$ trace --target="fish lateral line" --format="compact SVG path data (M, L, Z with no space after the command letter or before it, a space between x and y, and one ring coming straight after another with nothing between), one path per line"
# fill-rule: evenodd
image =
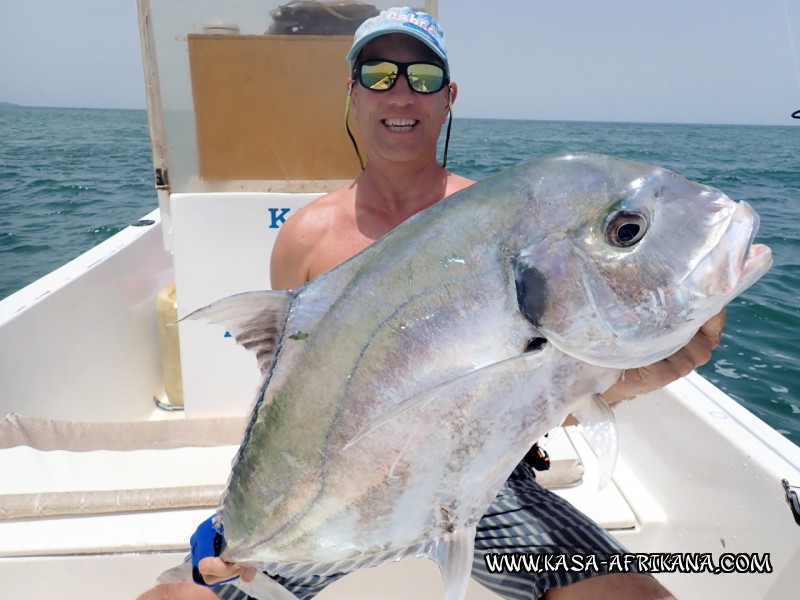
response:
M485 375L501 373L505 371L514 372L521 370L535 370L546 363L547 359L544 352L530 352L494 363L474 370L400 402L394 409L369 423L349 441L344 445L343 450L347 450L378 429L408 411L421 409L436 398L453 388L472 381Z

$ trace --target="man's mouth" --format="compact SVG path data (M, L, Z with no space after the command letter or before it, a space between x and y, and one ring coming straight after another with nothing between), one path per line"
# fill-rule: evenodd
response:
M396 118L392 119L382 119L383 124L391 130L397 132L410 131L419 121L415 119L403 118Z

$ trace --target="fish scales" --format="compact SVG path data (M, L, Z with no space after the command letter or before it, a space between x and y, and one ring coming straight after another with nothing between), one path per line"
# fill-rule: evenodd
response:
M526 163L471 186L416 215L342 265L291 292L265 292L222 301L197 313L209 319L216 313L269 314L261 305L271 302L285 319L273 361L258 358L266 379L217 514L228 545L221 557L285 575L343 572L414 554L431 557L442 567L448 600L462 598L470 568L475 525L530 444L573 411L581 418L590 440L597 446L607 479L616 450L613 417L599 394L615 382L623 369L651 364L685 345L701 324L762 275L772 263L768 248L752 244L759 218L745 203L735 203L715 189L690 182L667 170L600 155L575 154ZM259 319L228 319L237 341L258 339Z
M296 360L283 362L280 354L269 384L275 391L248 443L250 454L242 453L241 471L248 480L254 471L251 463L261 461L262 486L269 494L260 500L269 506L285 492L275 481L292 488L291 496L286 495L287 510L274 507L276 526L281 527L290 520L296 498L306 492L313 503L318 494L302 486L298 489L297 472L319 472L321 478L310 477L309 484L331 485L325 455L338 451L370 421L386 410L386 403L401 400L475 368L488 357L498 357L491 335L496 335L497 316L494 299L483 298L482 302L465 302L465 298L495 294L502 302L504 320L510 321L508 329L520 332L510 344L503 340L503 359L516 355L530 336L530 326L507 307L512 300L513 278L496 268L497 254L488 254L465 235L451 235L449 240L434 226L430 234L437 244L419 256L420 236L408 235L414 241L396 236L386 253L394 258L388 266L384 260L376 267L367 259L358 272L365 287L353 288L337 281L335 270L323 284L341 286L343 293L308 339L284 340L281 352L290 350ZM344 498L355 479L365 485L369 473L383 478L371 457L362 466L351 456L347 475L335 497ZM264 469L262 456L274 456L280 464L288 451L293 457L294 478L277 476L272 462ZM267 434L256 437L256 431L269 428L293 432L297 439L292 446L279 435ZM421 348L432 358L456 348L459 354L444 364L433 360L419 361ZM382 452L388 463L406 445L402 438ZM301 446L309 437L326 440L321 453ZM383 288L390 282L389 297L366 294L362 290ZM302 314L296 327L292 314L287 323L287 332L304 330ZM242 497L252 496L250 483L240 488ZM322 394L337 401L321 406L319 399ZM316 371L314 380L296 375L305 371ZM410 280L403 276L409 263L415 275ZM446 260L453 255L463 257L464 264ZM372 456L360 447L350 452ZM228 528L226 536L237 534L235 528ZM392 381L386 381L386 371L392 372ZM244 535L253 535L249 523ZM450 311L450 306L463 306L461 310ZM474 339L471 349L463 340ZM476 286L476 279L483 279L484 286ZM360 308L355 314L352 309L355 302ZM416 220L426 230L426 221ZM403 282L394 290L393 281ZM313 428L325 426L324 433ZM382 434L380 444L388 442Z
M308 339L284 340L269 385L272 395L263 402L264 415L250 432L250 440L242 455L242 471L248 478L263 456L273 456L279 464L288 451L298 463L288 468L320 473L319 486L326 480L325 453L340 450L358 431L383 411L393 395L398 402L473 368L478 361L487 361L486 351L497 324L495 299L467 303L463 300L477 293L499 297L505 310L499 313L519 335L510 342L499 340L505 347L502 358L514 357L530 336L531 327L508 305L514 301L513 277L497 268L499 247L488 252L477 234L464 235L464 231L476 229L474 223L491 222L493 209L479 193L460 201L474 206L460 212L468 223L460 227L443 207L424 219L417 218L387 238L388 247L364 251L356 276L335 270L318 279L318 285L342 290ZM292 508L282 513L277 506L273 527L282 527L290 519L297 497L306 492L311 503L321 488L301 487L291 478L276 477L272 461L269 468L260 467L267 496L260 500L268 505L287 492L275 484L284 481L292 490L285 500ZM444 365L428 358L420 362L419 349L426 348L427 357L440 356L458 346L458 355ZM291 313L286 326L287 333L309 330L304 313L296 321ZM303 441L309 438L326 440L322 452ZM407 376L400 376L396 364L409 363L405 356L416 360L407 366ZM388 289L387 296L363 293L370 289ZM226 538L238 539L235 527L226 527ZM463 257L464 264L445 260L454 255ZM474 339L471 349L456 341ZM242 497L252 496L247 486L240 488ZM282 435L265 434L269 428L282 430ZM304 372L315 372L314 379L297 375ZM362 471L381 473L367 464ZM410 279L406 276L408 264L415 275ZM282 438L295 432L294 443ZM253 536L248 526L242 536ZM321 404L322 396L335 400ZM484 285L476 285L476 280L484 278ZM420 236L417 224L427 233ZM497 360L496 350L488 355ZM303 298L302 287L297 296Z

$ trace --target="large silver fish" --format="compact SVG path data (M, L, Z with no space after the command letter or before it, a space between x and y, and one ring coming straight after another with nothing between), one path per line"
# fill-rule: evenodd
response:
M752 244L759 218L745 202L735 203L716 189L692 183L669 171L602 155L574 154L523 164L476 184L418 214L345 263L297 289L239 295L200 310L195 316L226 324L238 342L256 351L265 379L217 515L227 543L222 558L283 575L345 572L410 555L427 555L442 567L447 600L463 598L471 568L475 527L507 477L535 440L575 411L605 458L606 480L617 451L613 417L599 394L619 378L622 369L654 363L685 345L703 323L768 270L772 259L768 247Z

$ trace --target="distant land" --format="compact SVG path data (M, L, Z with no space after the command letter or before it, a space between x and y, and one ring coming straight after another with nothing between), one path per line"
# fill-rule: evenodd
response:
M21 105L16 104L12 103L4 102L0 101L0 107L20 107Z

